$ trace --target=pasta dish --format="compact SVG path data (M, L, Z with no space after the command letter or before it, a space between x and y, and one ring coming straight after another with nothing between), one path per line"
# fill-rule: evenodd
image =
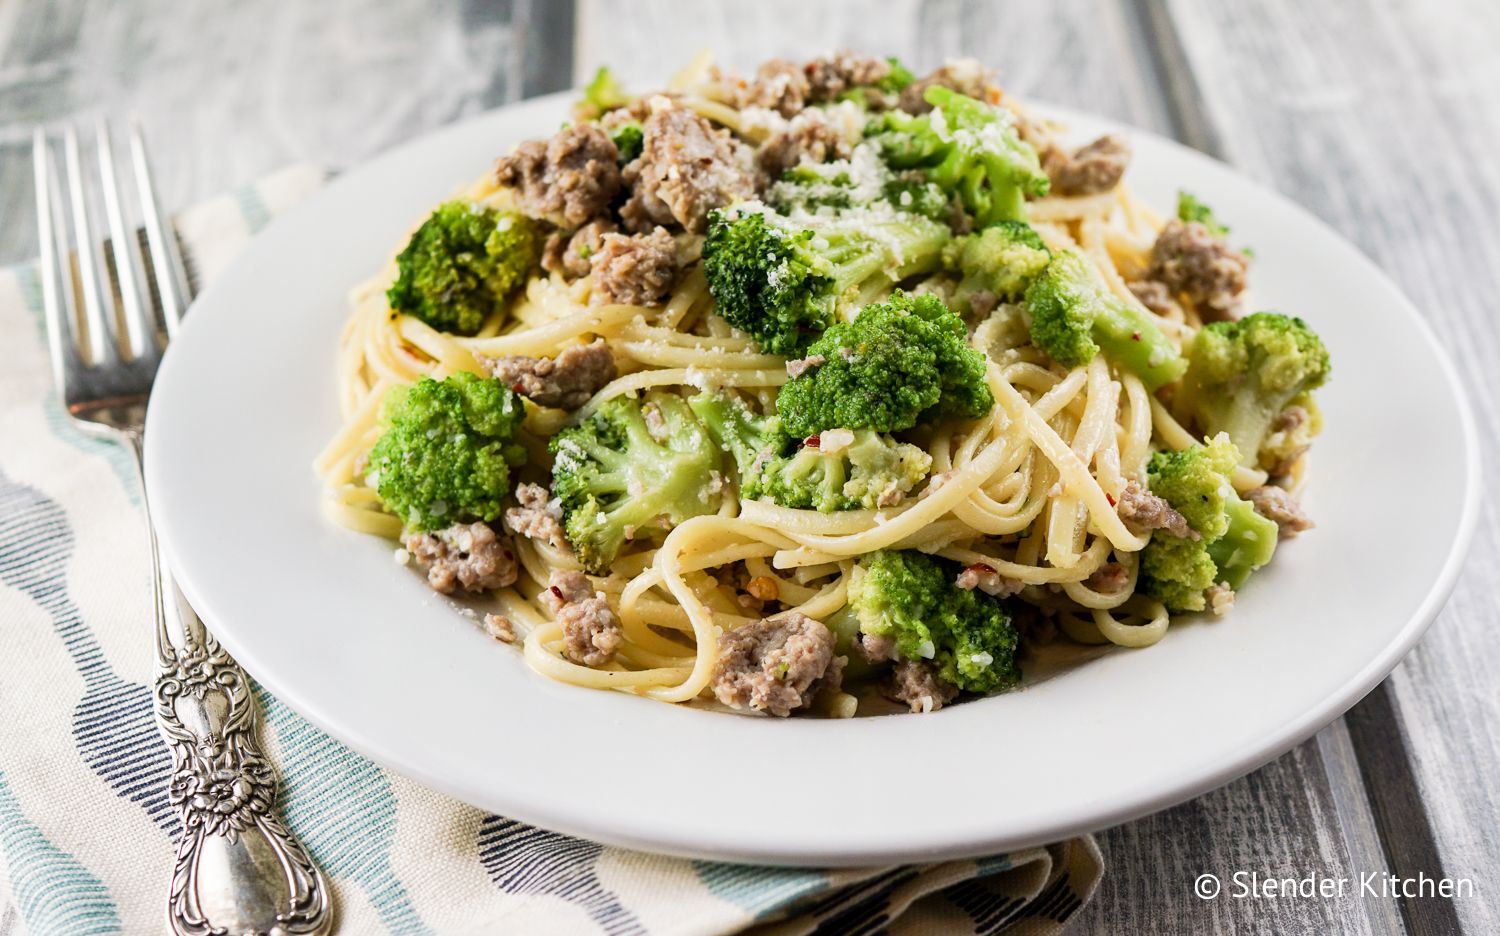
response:
M1165 215L1130 192L1128 141L1114 133L1078 146L999 87L979 62L955 60L920 78L896 60L843 52L802 64L773 60L743 78L700 56L659 92L629 94L602 68L555 136L522 143L419 222L385 267L355 289L336 360L343 423L315 462L333 521L395 542L394 554L545 675L571 684L776 716L919 712L1016 687L1036 648L1058 642L1148 647L1182 614L1224 615L1282 541L1312 527L1297 500L1321 417L1311 394L1329 378L1329 353L1307 322L1275 311L1250 311L1251 253L1205 203L1185 191Z

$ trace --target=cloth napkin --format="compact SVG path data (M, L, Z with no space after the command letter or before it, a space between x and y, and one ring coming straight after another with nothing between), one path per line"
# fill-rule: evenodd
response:
M54 392L46 358L39 280L32 264L0 271L0 337L6 357L0 372L0 620L5 646L0 672L0 934L160 933L179 820L165 798L171 761L155 727L151 706L150 581L138 481L123 450L73 430ZM384 770L315 728L270 694L262 691L264 745L281 771L283 816L331 879L341 933L710 934L734 933L1055 934L1093 894L1104 870L1092 837L978 860L852 870L770 868L685 860L613 848L552 833L473 808ZM259 228L323 183L322 170L298 166L192 208L176 218L191 275L200 286L213 278Z

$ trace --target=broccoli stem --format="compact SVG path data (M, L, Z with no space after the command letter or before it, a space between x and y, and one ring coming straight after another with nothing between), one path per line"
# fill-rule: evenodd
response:
M1187 363L1165 333L1149 315L1110 295L1093 320L1092 336L1107 358L1138 376L1150 392L1179 379L1187 369Z
M1256 464L1256 456L1263 441L1270 433L1272 424L1284 408L1290 397L1268 406L1264 399L1249 392L1242 392L1229 396L1223 403L1218 414L1221 420L1217 426L1218 430L1227 433L1243 456L1242 463L1252 466Z
M1278 528L1275 522L1258 514L1250 503L1236 496L1226 497L1225 512L1229 525L1225 534L1206 547L1218 570L1218 579L1234 589L1240 588L1254 571L1269 562L1277 545Z
M1017 186L1007 180L992 182L992 209L986 219L987 224L1003 220L1024 220L1026 216L1024 192Z
M835 235L825 256L834 264L834 295L857 306L867 305L892 285L911 276L935 270L940 264L942 251L949 239L947 228L924 219L907 216L898 221L872 222L867 227L869 234ZM847 295L852 287L859 295L852 297Z
M835 264L832 276L834 283L832 294L836 300L842 300L850 290L875 280L876 288L887 285L886 281L878 276L885 264L885 259L878 250L872 250L869 242L860 241L845 243L838 259L831 261Z

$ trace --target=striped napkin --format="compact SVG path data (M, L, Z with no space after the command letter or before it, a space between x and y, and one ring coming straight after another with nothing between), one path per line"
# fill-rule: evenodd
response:
M6 647L0 666L0 934L160 933L178 823L165 798L171 760L155 729L150 699L149 577L137 479L122 450L72 430L53 391L45 353L39 282L32 266L0 271L0 337L7 361L0 371L0 620ZM851 870L769 868L677 859L611 848L534 828L442 796L365 760L262 691L266 748L282 772L283 816L331 878L341 933L710 934L733 933L1056 933L1092 895L1103 872L1101 855L1091 837L980 860ZM199 285L211 280L261 226L323 183L323 171L298 166L190 209L176 219L192 274Z

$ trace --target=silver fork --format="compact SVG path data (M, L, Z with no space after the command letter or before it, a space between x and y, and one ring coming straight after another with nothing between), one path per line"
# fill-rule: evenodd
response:
M206 629L177 588L160 557L147 505L147 527L152 562L157 673L154 692L157 721L172 750L174 769L167 796L184 823L166 909L171 932L178 934L326 934L332 926L330 894L324 875L274 812L276 774L256 742L257 710L246 675ZM96 194L86 184L77 130L68 126L61 137L67 202L46 131L38 127L33 140L40 238L41 274L50 355L58 392L75 424L86 433L126 443L141 468L145 408L166 340L176 334L190 294L175 238L159 209L140 128L132 124L130 140L133 173L148 249L141 251L125 210L107 123L96 125L97 191L107 225L107 239L95 236ZM146 258L151 262L157 303L146 276ZM69 218L76 259L69 253Z

